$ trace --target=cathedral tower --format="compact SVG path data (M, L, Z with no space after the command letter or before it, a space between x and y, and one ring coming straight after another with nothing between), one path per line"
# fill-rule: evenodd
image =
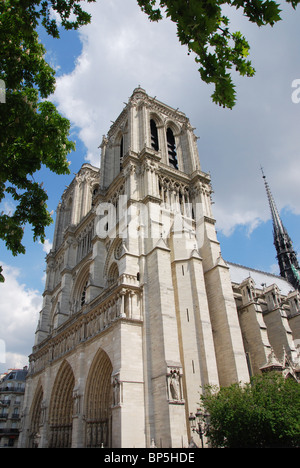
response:
M228 266L222 258L211 208L211 188L209 175L201 170L194 130L185 114L151 97L140 87L135 89L127 104L102 140L100 170L85 163L64 193L58 208L53 248L47 257L47 276L43 305L36 333L36 341L31 355L21 444L25 446L58 447L149 447L154 443L159 447L187 447L192 437L188 416L198 410L200 389L207 384L227 385L233 382L246 381L249 377Z

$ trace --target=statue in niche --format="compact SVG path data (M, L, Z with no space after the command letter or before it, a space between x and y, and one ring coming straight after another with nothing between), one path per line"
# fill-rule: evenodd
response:
M40 413L39 426L44 425L44 424L46 420L46 416L47 404L46 399L41 402Z
M171 399L177 401L181 399L180 390L180 376L179 371L176 370L172 370L169 377L169 384Z
M120 385L119 376L115 376L113 379L113 384L112 382L113 388L113 406L116 406L120 404Z
M73 417L80 414L80 405L81 395L80 395L78 390L76 388L73 392Z

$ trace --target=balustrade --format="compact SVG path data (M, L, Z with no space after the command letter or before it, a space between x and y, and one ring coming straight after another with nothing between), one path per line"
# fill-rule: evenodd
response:
M66 322L57 334L47 340L47 342L36 347L30 361L29 373L33 374L44 369L47 363L57 359L69 352L82 342L91 339L105 330L120 319L137 320L142 321L142 314L140 292L134 285L136 282L136 277L129 275L121 275L116 284L117 289L112 290L110 295L104 299L101 303L96 305L89 311L70 323Z

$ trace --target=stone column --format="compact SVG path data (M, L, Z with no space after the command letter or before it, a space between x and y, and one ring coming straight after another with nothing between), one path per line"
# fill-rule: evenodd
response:
M147 312L147 319L145 324L147 345L147 357L149 361L147 381L150 390L148 394L150 408L149 416L153 421L153 429L150 438L155 440L157 447L182 447L187 445L187 435L184 400L167 400L168 388L167 384L170 367L178 369L182 368L180 357L176 316L174 290L172 280L170 250L160 238L155 248L147 255L147 284L145 288L145 305Z
M84 368L86 365L86 361L85 352L81 351L78 358L78 373L79 377L78 382L73 391L73 421L72 434L72 448L81 448L85 447L85 426L83 402L84 388L86 383L83 378L84 372Z

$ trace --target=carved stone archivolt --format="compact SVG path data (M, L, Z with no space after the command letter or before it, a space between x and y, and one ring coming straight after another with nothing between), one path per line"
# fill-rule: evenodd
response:
M72 435L72 422L74 407L73 393L75 380L72 368L65 360L60 367L55 380L52 392L49 411L49 424L50 428L49 441L49 448L67 448L71 447Z
M112 364L107 354L101 348L95 356L89 372L86 386L85 399L86 440L86 447L106 447L110 445L111 431L111 412L113 397L112 382L111 378L112 374Z

